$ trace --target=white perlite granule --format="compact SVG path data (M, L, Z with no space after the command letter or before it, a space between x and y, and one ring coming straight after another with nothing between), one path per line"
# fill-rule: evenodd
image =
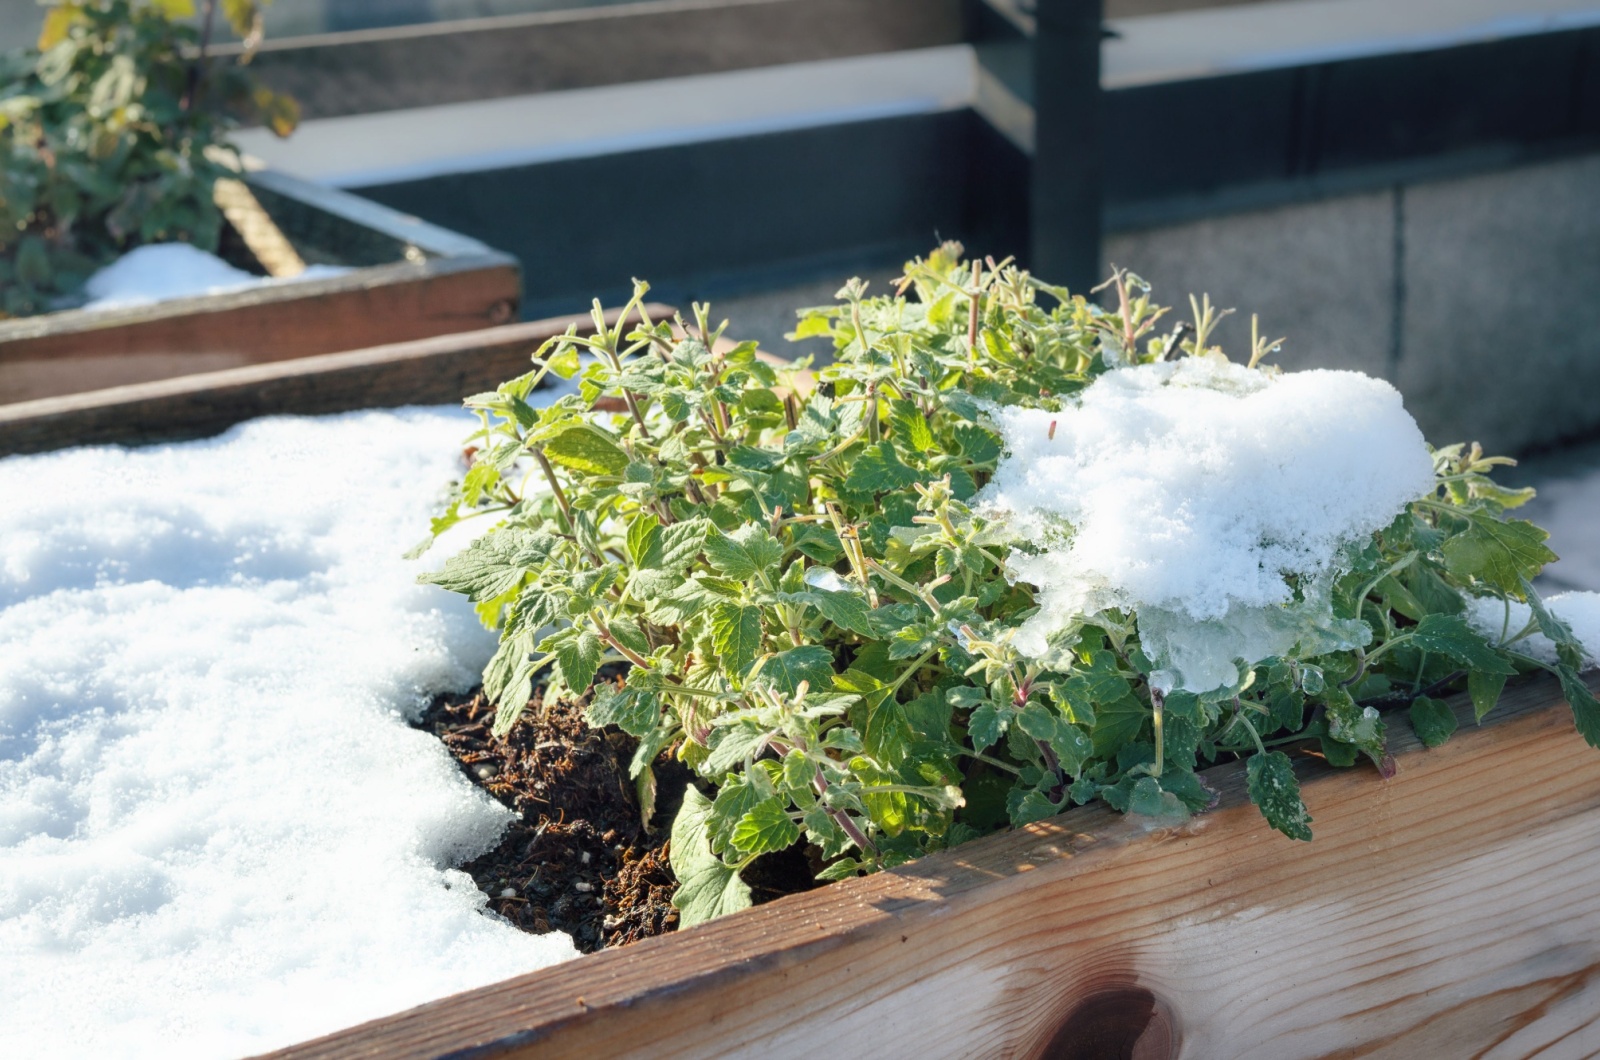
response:
M1357 373L1321 370L1272 375L1209 357L1117 369L1100 377L1059 413L1008 407L996 413L1007 451L979 506L1006 519L1016 538L1037 551L1012 551L1012 575L1037 587L1040 612L1021 627L1014 643L1027 656L1051 657L1051 635L1071 630L1076 617L1114 607L1137 614L1144 647L1160 668L1151 680L1157 687L1201 692L1231 685L1240 677L1234 659L1253 663L1296 647L1325 652L1365 643L1364 625L1334 622L1324 600L1345 548L1366 539L1433 486L1433 463L1423 437L1391 385ZM1304 599L1296 603L1289 577L1298 579Z
M566 935L529 936L484 912L485 896L455 865L494 844L511 814L468 781L436 738L406 725L433 692L470 688L495 645L464 598L413 582L422 565L400 557L425 534L433 498L460 471L460 443L475 422L457 409L255 421L212 441L130 450L102 447L0 461L0 822L0 1056L231 1057L279 1047L574 956Z

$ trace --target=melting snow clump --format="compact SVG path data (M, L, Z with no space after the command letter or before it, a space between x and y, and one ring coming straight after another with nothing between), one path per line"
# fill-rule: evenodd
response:
M0 1056L229 1057L275 1048L574 956L566 935L529 936L484 912L486 898L456 865L494 844L511 814L470 783L435 737L407 726L435 692L470 688L496 644L463 598L413 582L420 566L400 558L426 531L431 499L459 469L459 443L474 423L458 409L254 421L211 441L141 449L99 448L1 460L0 467L0 760Z
M1556 644L1537 631L1521 639L1513 640L1534 620L1528 604L1486 597L1473 600L1467 616L1470 624L1494 644L1504 644L1511 649L1552 664L1557 662ZM1546 610L1570 628L1589 665L1600 664L1600 593L1578 591L1554 595L1545 600Z
M297 276L280 278L260 277L235 267L215 255L182 242L141 245L95 272L85 284L84 290L89 299L84 308L107 309L150 304L168 299L233 291L263 284L272 284L342 275L350 270L341 266L311 265Z
M1253 663L1295 648L1319 652L1355 647L1370 637L1363 623L1334 621L1327 598L1346 549L1363 541L1433 487L1433 462L1420 431L1390 384L1354 372L1319 370L1273 375L1208 357L1120 368L1101 376L1059 412L1006 407L996 414L1008 450L979 505L1005 518L1016 538L1037 550L1011 552L1011 574L1037 587L1040 611L1020 628L1014 643L1026 655L1050 659L1052 635L1071 631L1077 617L1112 608L1136 612L1143 645L1159 668L1151 677L1155 687L1203 692L1231 686L1240 678L1234 659Z

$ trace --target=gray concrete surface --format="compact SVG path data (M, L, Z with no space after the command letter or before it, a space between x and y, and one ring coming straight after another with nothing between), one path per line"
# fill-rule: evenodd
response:
M1152 284L1156 303L1175 307L1169 321L1190 317L1188 295L1208 293L1214 305L1236 310L1216 331L1216 341L1239 360L1248 357L1251 313L1259 314L1263 333L1287 337L1277 362L1286 370L1315 366L1355 369L1378 377L1386 374L1393 333L1394 261L1394 211L1390 193L1380 192L1202 220L1169 227L1108 235L1103 250L1108 269L1113 265L1131 269Z
M1284 368L1331 367L1356 369L1395 381L1430 441L1478 440L1497 453L1529 451L1600 433L1600 251L1600 155L1588 155L1471 176L1108 236L1106 260L1133 269L1154 284L1158 302L1185 306L1188 292L1209 292L1216 303L1239 310L1217 333L1225 349L1238 353L1246 349L1250 312L1260 313L1263 330L1288 336L1280 361Z

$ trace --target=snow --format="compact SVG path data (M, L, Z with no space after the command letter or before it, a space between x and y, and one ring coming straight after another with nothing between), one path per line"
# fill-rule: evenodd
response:
M217 256L184 243L164 243L140 246L95 272L85 284L84 290L89 300L82 308L102 310L149 304L173 298L229 292L263 284L278 284L342 275L351 270L341 266L311 265L297 276L281 278L259 277L231 265Z
M1316 652L1355 647L1370 636L1362 623L1335 623L1325 600L1345 550L1385 526L1411 501L1433 488L1432 459L1421 434L1390 384L1354 372L1318 370L1276 375L1205 357L1121 368L1102 375L1059 412L1008 407L995 413L1007 450L991 483L977 499L982 509L1005 520L1014 538L1034 550L1014 549L1008 564L1014 577L1037 587L1040 610L1019 629L1013 642L1025 655L1051 660L1078 617L1113 608L1136 613L1145 649L1158 665L1153 685L1202 692L1230 686L1240 677L1235 659L1253 663L1296 647Z
M1504 644L1514 650L1551 664L1557 661L1556 645L1537 630L1521 640L1515 639L1534 620L1528 604L1491 597L1473 599L1467 616L1470 624L1494 644ZM1587 664L1600 664L1600 592L1578 591L1553 595L1544 601L1547 610L1557 619L1567 624L1582 649Z
M413 581L421 565L399 557L425 533L432 498L459 469L460 442L474 422L459 410L411 410L254 421L211 441L141 449L99 448L0 460L0 765L0 1055L226 1057L278 1047L574 956L566 935L529 936L484 912L485 898L456 864L493 845L511 815L465 778L435 737L407 727L432 692L473 686L495 643L462 598Z

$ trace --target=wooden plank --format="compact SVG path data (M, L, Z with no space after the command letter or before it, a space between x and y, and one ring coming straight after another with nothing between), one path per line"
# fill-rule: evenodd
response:
M0 406L0 456L44 451L71 445L146 442L206 436L253 417L275 414L320 414L363 408L453 402L526 371L535 348L575 323L581 331L593 330L590 318L585 315L546 319L421 340L117 387L93 392ZM672 316L672 308L653 304L646 307L654 320Z
M103 311L74 310L0 323L0 404L46 397L471 330L515 320L520 297L520 270L513 258L493 253L409 262L358 270L341 276Z
M828 1055L1138 1057L1569 1057L1600 1052L1600 753L1582 743L1552 681L1514 685L1484 727L1472 727L1468 705L1455 703L1464 730L1442 748L1425 752L1400 719L1394 721L1397 776L1384 782L1369 768L1335 771L1307 758L1300 765L1317 839L1296 845L1269 830L1246 800L1241 769L1223 766L1206 774L1222 794L1219 808L1179 827L1161 827L1092 807L926 858L896 870L802 894L687 931L506 981L274 1054L287 1060L443 1057L811 1057Z
M961 0L648 0L637 2L265 40L254 54L253 67L272 87L295 96L310 119L659 79L959 43L963 37ZM221 45L218 56L238 54L239 45Z

